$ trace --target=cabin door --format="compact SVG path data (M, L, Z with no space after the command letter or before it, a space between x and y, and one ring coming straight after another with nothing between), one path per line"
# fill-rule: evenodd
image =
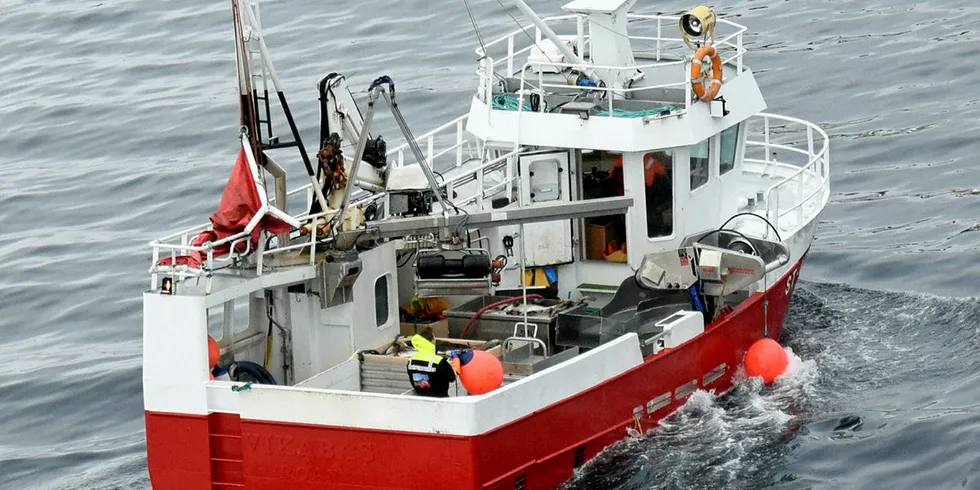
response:
M712 137L690 147L687 158L677 163L688 166L687 178L681 184L686 188L682 198L686 203L684 207L684 235L706 232L717 228L728 216L722 217L722 184L718 176L718 163L717 138Z
M538 204L570 201L569 154L568 150L524 154L519 157L521 203L525 206ZM572 224L570 219L536 223L524 226L522 244L525 254L526 266L531 267L562 264L572 262Z

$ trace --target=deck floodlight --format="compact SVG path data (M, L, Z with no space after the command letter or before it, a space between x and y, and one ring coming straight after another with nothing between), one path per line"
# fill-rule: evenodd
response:
M173 295L174 291L174 282L172 277L164 277L161 282L161 294Z
M707 40L713 41L714 30L716 19L715 15L709 7L701 5L692 9L680 17L679 24L680 31L682 32L686 44L691 45L692 39L702 39L705 44L710 44Z

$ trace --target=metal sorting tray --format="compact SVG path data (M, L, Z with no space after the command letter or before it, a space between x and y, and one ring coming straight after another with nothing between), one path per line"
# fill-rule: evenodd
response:
M610 303L599 310L582 305L558 315L555 340L558 345L565 347L595 348L626 333L634 332L640 334L641 338L660 330L656 323L680 310L688 310L692 308L690 295L686 290L674 291L654 291L641 288L630 278L623 283Z
M481 315L467 333L466 338L487 340L494 339L502 340L514 335L515 324L524 321L524 316L520 309L523 305L523 299L485 312ZM572 303L551 299L528 299L528 305L533 308L527 315L527 322L537 326L537 338L549 346L549 352L554 351L555 327L556 319L560 311L569 308ZM481 296L444 312L449 321L448 325L450 337L461 338L462 330L476 312L488 305L509 298L506 296ZM513 309L513 313L504 312L509 306Z

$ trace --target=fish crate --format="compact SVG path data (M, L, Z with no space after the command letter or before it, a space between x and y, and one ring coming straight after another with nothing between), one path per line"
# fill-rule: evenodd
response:
M407 367L410 357L416 352L411 343L411 336L400 336L371 350L359 352L360 367L361 391L376 393L399 394L412 394L413 390L408 378ZM455 349L478 349L485 350L499 358L501 354L501 346L497 343L490 343L478 340L469 340L441 337L435 337L437 354L445 356L448 350ZM464 395L465 391L460 384L459 393Z
M514 335L516 324L525 320L522 312L523 300L488 310L482 313L467 333L466 338L486 340L503 340ZM550 353L555 351L555 327L558 314L573 305L569 302L555 299L528 299L527 323L537 326L537 338L547 344ZM443 312L449 321L449 336L461 338L463 329L476 313L487 306L509 298L505 296L491 296L479 297Z

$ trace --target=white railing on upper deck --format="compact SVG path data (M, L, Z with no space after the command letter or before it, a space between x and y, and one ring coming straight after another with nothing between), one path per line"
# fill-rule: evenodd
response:
M469 162L480 161L479 165L466 167L466 173L458 173L439 181L446 184L448 196L452 196L461 185L475 181L477 184L473 193L449 199L458 207L475 204L475 209L480 210L484 209L484 199L503 192L509 200L513 183L517 181L516 162L517 151L511 151L492 158L485 150L484 142L465 130L465 124L469 116L464 115L416 138L430 168L439 173L449 173ZM396 167L417 163L412 156L406 156L406 152L411 152L408 143L404 143L388 152L390 164ZM487 187L484 178L495 172L502 173L498 182Z
M465 130L465 125L468 115L464 115L415 138L431 168L438 172L461 166L466 161L481 158L483 147L482 141L475 138ZM388 151L389 162L396 167L416 163L407 142Z
M813 123L796 118L765 113L751 117L749 123L762 123L761 140L750 138L761 135L747 133L745 162L757 164L767 171L780 166L790 174L765 190L766 218L779 230L785 229L781 224L796 230L804 225L804 212L807 206L815 206L814 211L819 211L826 203L829 198L830 161L829 148L829 138L825 131ZM787 195L791 196L791 203L779 202ZM762 158L754 158L749 155L762 151ZM778 153L789 154L791 158L777 158ZM791 163L794 158L799 164Z
M635 56L641 55L654 58L654 62L628 66L604 67L592 64L590 58L584 55L592 37L587 31L582 17L575 14L544 18L544 22L560 36L573 36L577 52L588 65L584 66L571 63L535 62L534 65L581 69L585 68L642 69L657 67L676 66L677 79L642 88L676 88L685 90L684 111L692 99L689 75L689 68L693 52L684 42L677 27L679 16L629 14L628 19L629 37ZM560 88L564 91L608 91L612 89L567 85L545 84L540 73L536 85L526 85L525 74L528 64L525 57L530 53L535 44L543 38L539 28L528 25L520 28L488 43L475 51L482 61L477 71L479 79L479 96L485 103L490 104L493 96L493 84L496 79L515 77L515 66L523 67L520 87L544 90L550 88ZM743 55L747 52L743 45L743 34L748 30L744 26L725 20L718 20L716 27L716 36L714 45L719 51L723 64L735 64L736 74L744 72ZM573 34L563 34L573 22L575 30ZM615 115L614 108L610 100L609 115ZM518 41L526 41L526 46L517 49ZM664 29L676 35L666 36ZM530 37L530 30L534 31L533 41ZM500 53L506 43L506 52ZM628 89L618 92L632 92Z

